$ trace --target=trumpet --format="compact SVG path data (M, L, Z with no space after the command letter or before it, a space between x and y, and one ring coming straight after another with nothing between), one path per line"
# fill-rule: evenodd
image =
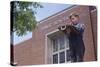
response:
M62 30L66 30L66 25L62 26L61 25L60 30L64 31Z
M70 27L72 26L69 25L65 25L58 27L59 30L65 32L66 33L70 33L71 31Z

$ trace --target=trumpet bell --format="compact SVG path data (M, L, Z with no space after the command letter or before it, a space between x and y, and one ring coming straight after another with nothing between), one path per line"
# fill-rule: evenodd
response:
M61 26L60 28L61 30L65 30L66 28L66 26Z

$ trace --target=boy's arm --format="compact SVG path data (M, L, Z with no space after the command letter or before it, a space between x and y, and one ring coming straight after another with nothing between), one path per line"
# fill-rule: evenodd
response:
M81 33L82 34L83 33L85 28L84 24L81 24L76 27L72 25L66 25L66 29L65 30L61 30L61 28L62 26L58 28L59 30L65 33L70 34L70 32L72 32L76 34L80 34Z
M80 33L82 34L83 33L85 28L84 25L85 24L81 24L76 27L74 26L71 27L71 31L77 34L81 34Z

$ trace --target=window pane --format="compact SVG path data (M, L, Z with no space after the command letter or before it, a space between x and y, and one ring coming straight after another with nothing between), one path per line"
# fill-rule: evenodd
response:
M59 38L59 41L60 49L64 49L65 47L65 45L64 36L63 36Z
M53 52L58 51L58 46L57 39L53 39Z
M66 59L67 61L71 61L71 54L70 50L66 50Z
M53 55L53 64L59 63L58 62L58 54L54 54L56 55Z
M60 52L60 63L64 63L65 61L65 52Z
M69 48L69 41L67 35L65 40L66 42L66 48Z

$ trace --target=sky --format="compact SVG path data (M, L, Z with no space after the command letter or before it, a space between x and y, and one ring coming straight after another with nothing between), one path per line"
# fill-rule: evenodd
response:
M39 21L45 18L54 14L67 8L72 5L64 4L48 3L42 3L40 4L44 7L43 8L39 8L35 11L37 11L37 14L34 16L36 16L36 20ZM32 32L27 33L25 36L18 37L16 34L15 32L14 34L14 43L13 41L14 45L15 45L26 40L30 39L32 36Z

